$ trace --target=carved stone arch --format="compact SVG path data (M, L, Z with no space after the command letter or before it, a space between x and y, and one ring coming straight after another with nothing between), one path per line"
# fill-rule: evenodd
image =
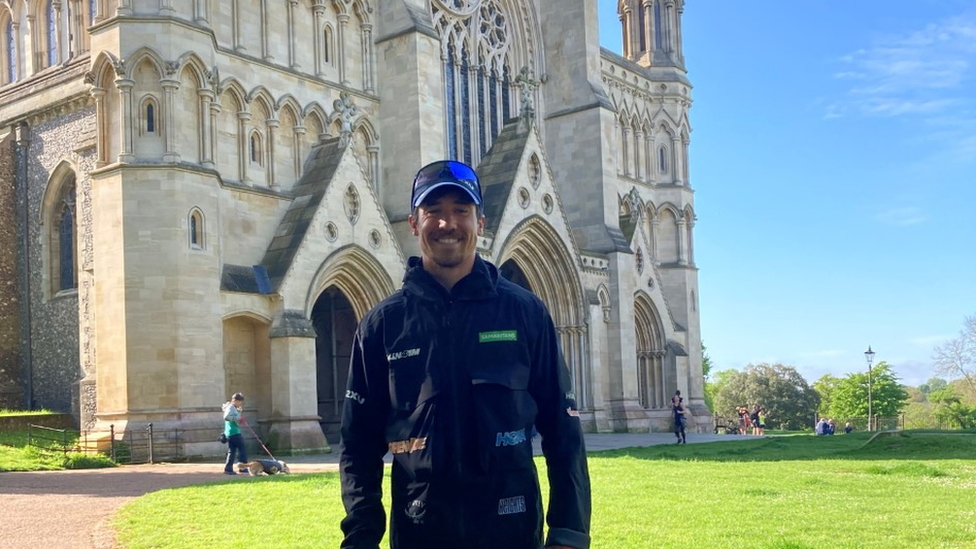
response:
M511 231L503 247L503 251L498 262L502 264L513 259L527 277L534 293L545 302L557 325L578 325L583 323L584 315L582 308L583 302L581 286L570 250L552 226L539 216L531 216L523 221ZM539 257L547 257L548 261L538 261Z
M372 8L366 0L353 0L351 3L353 12L359 20L361 24L372 24Z
M350 15L347 3L342 0L333 0L330 2L334 10L337 15Z
M237 106L241 111L245 110L248 102L246 91L242 84L234 77L229 77L220 82L219 89L220 95L228 94L234 98L237 102ZM224 108L228 107L225 105L220 105Z
M586 320L584 296L572 244L567 242L555 229L540 216L535 215L521 221L509 234L502 246L498 261L498 267L517 272L524 282L546 305L554 321L578 401L582 407L589 407L593 401L590 386L590 370L587 351L589 336ZM548 258L544 262L538 258Z
M272 404L272 395L276 381L271 374L271 352L269 335L273 321L263 313L250 309L237 309L224 315L221 320L221 329L223 362L224 394L229 395L239 391L246 396L246 410L254 424L271 416Z
M279 111L286 106L291 109L296 119L300 119L304 118L303 110L299 101L290 93L286 93L278 99L275 105L275 110Z
M325 110L319 102L313 101L307 105L302 112L302 118L307 120L310 117L316 117L322 128L326 128L328 123L328 116Z
M276 113L277 111L275 102L272 95L264 85L258 85L251 90L246 97L246 101L250 111L250 106L255 103L260 103L267 112L270 118L275 118ZM258 123L259 121L252 119L252 123Z
M515 31L511 47L513 52L512 61L515 67L528 66L537 76L547 73L546 61L543 52L542 30L535 3L516 0L500 0L501 4L505 7L512 18Z
M638 375L638 394L641 405L648 409L664 409L668 403L667 395L674 390L671 386L676 385L675 375L667 360L667 341L662 319L653 300L641 289L635 296L634 313Z
M367 251L359 246L350 244L332 253L323 261L310 286L306 306L306 312L309 317L320 294L333 285L341 290L349 300L355 313L357 321L362 319L369 310L395 291L395 287L386 269Z
M655 227L655 243L656 257L660 263L667 264L678 263L680 256L680 241L681 237L678 224L681 214L679 209L672 204L666 203L658 207L657 214L658 221Z
M609 323L611 318L612 304L609 290L607 288L605 284L600 284L597 289L597 296L602 313L604 322Z
M207 86L209 69L195 52L185 52L178 58L177 62L179 65L179 73L190 70L196 82L197 86L202 88Z
M153 49L147 46L143 46L124 59L125 71L125 78L134 80L135 72L141 64L147 61L151 63L158 75L162 78L166 73L165 69L166 64L160 54Z
M103 50L98 53L92 63L90 73L93 81L92 85L96 87L107 88L115 78L114 67L118 62L118 58L110 52Z

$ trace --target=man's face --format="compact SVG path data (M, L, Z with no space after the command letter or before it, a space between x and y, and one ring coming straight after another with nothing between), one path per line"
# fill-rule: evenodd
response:
M422 258L426 268L446 271L461 267L470 269L476 252L477 238L482 232L485 217L479 216L477 208L462 191L449 188L442 192L435 191L418 208L415 216L410 216L410 224L415 235L419 238Z

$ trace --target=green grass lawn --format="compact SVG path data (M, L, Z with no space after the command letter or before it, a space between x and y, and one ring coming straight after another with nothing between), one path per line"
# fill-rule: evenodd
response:
M868 433L828 437L796 436L704 444L617 450L591 454L589 460L593 491L592 548L597 549L701 548L706 549L893 549L976 548L976 435L970 434L908 433L870 439ZM338 524L343 515L338 474L320 474L231 479L223 482L161 491L143 496L122 509L115 520L124 549L200 549L218 547L252 547L288 549L338 547L341 537Z
M28 445L28 433L24 431L14 431L10 432L0 432L0 472L9 471L34 471L72 469L112 467L116 465L107 457L97 454L88 454L77 452L64 453L57 444L49 440L36 443L50 448L44 449L35 445ZM77 443L78 436L76 432L67 441L70 446Z

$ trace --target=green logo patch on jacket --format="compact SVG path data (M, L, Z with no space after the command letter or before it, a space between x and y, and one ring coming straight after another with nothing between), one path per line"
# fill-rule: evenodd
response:
M479 332L479 343L486 343L508 341L517 341L517 330L501 330L501 331Z

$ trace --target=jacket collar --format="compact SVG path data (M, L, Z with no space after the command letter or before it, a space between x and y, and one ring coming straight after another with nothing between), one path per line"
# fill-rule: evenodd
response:
M475 300L492 298L497 295L496 288L499 276L497 268L477 255L471 272L455 284L450 293L424 269L421 258L414 256L409 258L408 267L403 280L403 288L405 292L427 299Z

